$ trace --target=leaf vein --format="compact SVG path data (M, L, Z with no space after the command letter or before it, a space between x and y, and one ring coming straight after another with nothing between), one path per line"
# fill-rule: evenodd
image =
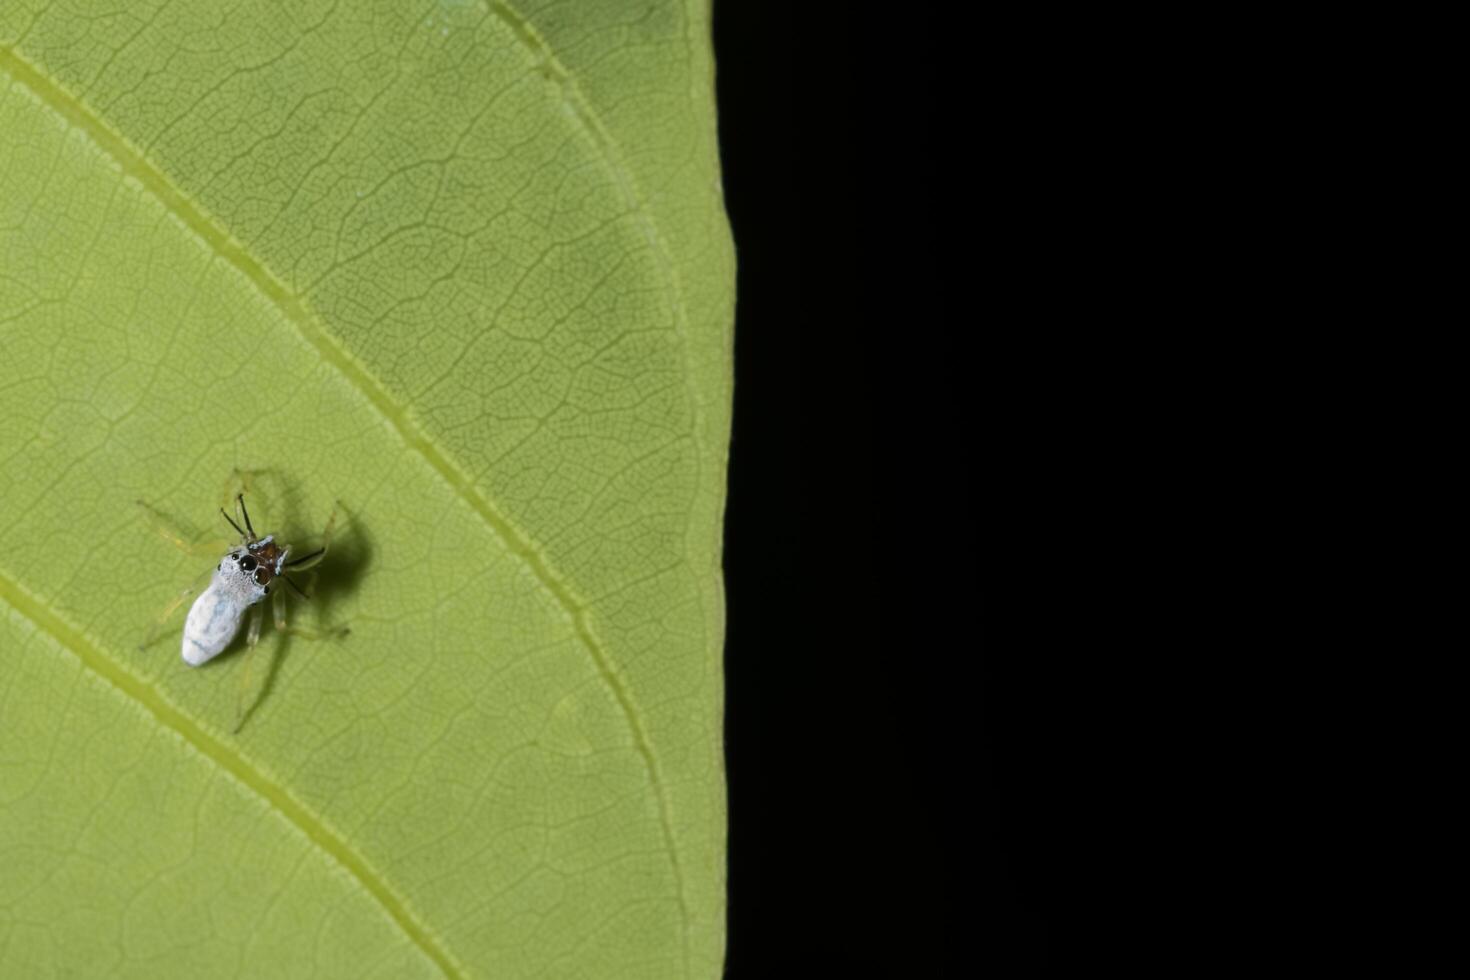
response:
M320 817L258 769L246 757L217 738L166 699L154 687L106 652L4 573L0 571L0 599L78 660L80 664L120 694L138 704L162 727L169 730L292 824L318 849L346 871L402 931L448 978L460 978L466 973L375 869Z
M176 218L273 303L306 343L377 411L411 450L419 454L526 566L567 613L577 635L628 724L635 748L644 764L657 805L661 835L670 860L680 914L686 973L689 965L689 914L681 859L674 833L668 793L647 730L628 686L590 622L587 604L579 599L526 535L475 486L472 476L443 452L374 376L326 328L318 314L163 172L78 98L11 48L0 44L0 69L89 139ZM612 151L607 133L596 121L579 93L575 93L578 113L622 190L633 201L657 254L665 260L676 320L682 332L688 325L671 258L626 170ZM490 8L513 28L522 42L556 62L527 21L501 2ZM424 947L439 954L436 960L453 977L446 954L436 946ZM176 709L168 708L205 738L207 734ZM698 414L700 401L691 394L691 409ZM0 597L6 594L5 578L0 575ZM140 684L161 706L161 698ZM695 441L699 443L700 426L695 423ZM266 785L270 783L241 760ZM557 64L567 85L571 81Z

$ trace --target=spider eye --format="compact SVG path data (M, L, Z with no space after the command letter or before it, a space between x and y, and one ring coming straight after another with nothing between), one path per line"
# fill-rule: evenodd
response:
M228 557L230 561L239 561L240 557L238 554L231 553Z
M267 580L266 575L263 569L257 569L254 574L253 577L254 582L258 585L264 585Z
M252 556L247 554L240 559L240 567L246 572L251 572L257 567L257 560Z

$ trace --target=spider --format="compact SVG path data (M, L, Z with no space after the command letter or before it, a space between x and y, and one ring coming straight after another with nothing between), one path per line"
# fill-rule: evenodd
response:
M272 620L277 631L312 639L345 636L349 628L339 627L322 632L287 624L283 583L305 600L309 598L308 590L317 576L314 570L327 556L336 520L336 507L329 517L318 548L298 558L291 558L291 546L278 543L274 534L256 535L242 492L235 495L235 518L221 508L220 513L239 536L240 542L229 549L208 574L208 582L191 606L184 625L180 656L190 667L202 666L226 650L237 636L248 614L245 669L242 673L235 731L245 718L244 697L249 687L249 667L262 630L266 599L273 595ZM140 649L146 648L183 603L197 592L204 576L182 592L158 618ZM190 553L198 549L181 535L160 523L161 514L139 501L153 516L158 531L174 545ZM307 590L291 577L292 572L309 574Z

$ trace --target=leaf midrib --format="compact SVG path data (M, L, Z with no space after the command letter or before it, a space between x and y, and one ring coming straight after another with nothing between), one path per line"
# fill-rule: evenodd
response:
M378 411L411 450L419 454L527 567L566 612L579 639L624 716L654 792L662 835L670 860L679 908L685 972L689 969L689 914L682 864L673 830L669 799L653 747L631 694L588 620L588 605L580 600L534 545L473 483L471 477L435 445L387 390L325 327L313 309L122 136L52 78L8 46L0 45L0 69L88 138L175 217L274 304L308 344ZM586 126L621 190L632 200L661 259L672 295L676 324L683 334L688 324L671 256L650 218L633 181L610 151L610 138L551 51L526 20L504 3L493 3L490 9L511 27L518 40L546 60L575 103L579 120ZM86 644L117 676L133 680L132 685L117 683L111 674L97 670L121 692L136 697L141 690L223 751L229 751L99 648ZM300 825L311 839L334 837L324 824L298 803L301 814L313 823ZM456 976L446 953L415 939L449 976ZM243 768L252 772L262 787L276 786L240 755L231 753ZM0 594L27 595L0 571ZM337 837L341 850L371 875L370 866ZM380 901L393 893L375 876L377 888L367 887ZM406 904L398 902L406 932L413 936ZM49 619L85 644L84 639L56 616ZM80 650L62 639L62 633L46 629L81 658ZM155 717L164 718L148 701L139 698ZM696 417L693 427L697 445L701 428ZM699 400L691 397L691 410L699 413ZM43 622L10 602L40 626ZM426 927L413 927L428 941ZM36 610L46 612L44 603L34 602Z
M416 947L449 978L465 977L466 972L374 868L319 816L238 752L214 736L160 694L157 689L109 655L12 578L0 570L0 599L74 656L86 668L124 696L139 704L162 726L176 733L183 741L293 824L312 844L342 867L380 906Z

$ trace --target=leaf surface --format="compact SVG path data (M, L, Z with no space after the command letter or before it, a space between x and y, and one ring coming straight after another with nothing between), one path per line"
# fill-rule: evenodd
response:
M97 3L0 5L0 976L703 977L718 975L724 948L724 788L721 759L719 534L729 422L732 261L715 153L707 9L703 3ZM216 558L185 555L154 534L141 500L199 540L218 535L220 488L234 467L254 470L249 498L256 526L307 548L338 501L338 531L313 603L288 607L303 626L350 625L340 642L266 633L247 676L242 645L197 671L179 661L177 632L141 651L152 617ZM242 688L253 706L243 729L231 732Z

